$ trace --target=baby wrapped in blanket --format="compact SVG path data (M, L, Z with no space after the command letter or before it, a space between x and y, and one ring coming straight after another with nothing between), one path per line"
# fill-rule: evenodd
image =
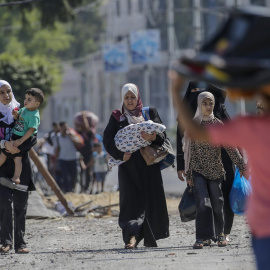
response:
M148 133L151 134L154 132L159 133L163 133L166 129L167 128L163 125L149 120L148 121L144 121L136 124L131 124L120 130L116 134L114 139L117 149L123 152L129 152L133 153L141 148L151 144L151 142L147 141L142 138L141 133L143 131ZM126 161L118 160L116 160L112 157L109 158L108 164L110 169L115 166L121 164Z

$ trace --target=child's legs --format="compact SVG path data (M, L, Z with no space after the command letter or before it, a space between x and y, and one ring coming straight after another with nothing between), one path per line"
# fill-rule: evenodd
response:
M16 157L14 158L15 168L14 175L12 179L14 182L14 180L18 180L20 177L22 169L22 157Z
M207 179L202 175L194 171L193 172L193 180L195 188L195 196L197 209L196 218L196 239L205 239L203 240L212 239L215 235L214 224L212 208L207 185Z
M102 182L101 184L102 180L102 173L101 172L97 172L95 173L96 179L96 185L97 191L100 191L101 186L102 188Z
M214 216L214 219L216 231L216 236L220 235L220 234L224 233L224 214L223 209L224 201L222 192L221 187L222 179L217 179L219 180L209 180L208 183L208 188L212 207Z
M0 167L4 164L7 158L6 155L2 152L0 155Z

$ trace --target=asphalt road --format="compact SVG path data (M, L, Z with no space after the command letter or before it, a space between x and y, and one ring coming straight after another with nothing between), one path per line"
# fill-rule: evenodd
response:
M124 250L121 231L118 225L117 217L111 217L99 219L89 217L87 218L83 217L79 218L71 217L62 218L51 220L27 220L26 240L29 248L31 248L31 253L22 255L16 254L12 251L6 255L0 255L0 270L79 270L97 269L107 270L111 269L116 270L137 269L154 270L158 269L177 270L255 270L254 262L254 258L251 247L250 236L244 217L236 217L231 236L231 243L226 247L221 248L214 243L209 247L205 247L201 250L193 250L192 246L195 240L195 234L194 221L186 223L181 223L178 213L170 213L170 238L159 240L157 248L146 248L140 243L137 249L133 250Z

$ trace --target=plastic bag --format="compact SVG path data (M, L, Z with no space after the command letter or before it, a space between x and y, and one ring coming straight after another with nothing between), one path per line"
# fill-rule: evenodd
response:
M245 211L246 207L246 202L247 198L251 192L251 187L250 183L244 176L240 177L240 172L238 168L236 168L234 180L232 188L229 195L230 205L233 212L238 215L243 215Z
M187 186L183 194L182 198L178 207L179 213L180 213L180 217L182 222L187 222L196 219L196 204L194 192L194 188L189 186Z

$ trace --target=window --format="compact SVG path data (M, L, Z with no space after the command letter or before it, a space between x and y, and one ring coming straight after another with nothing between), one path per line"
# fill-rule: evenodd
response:
M121 11L120 8L121 10L120 1L118 0L116 2L116 13L119 18L121 14L120 15Z
M129 15L130 15L132 11L132 7L131 0L128 0L127 3L128 7L127 5L127 11Z

